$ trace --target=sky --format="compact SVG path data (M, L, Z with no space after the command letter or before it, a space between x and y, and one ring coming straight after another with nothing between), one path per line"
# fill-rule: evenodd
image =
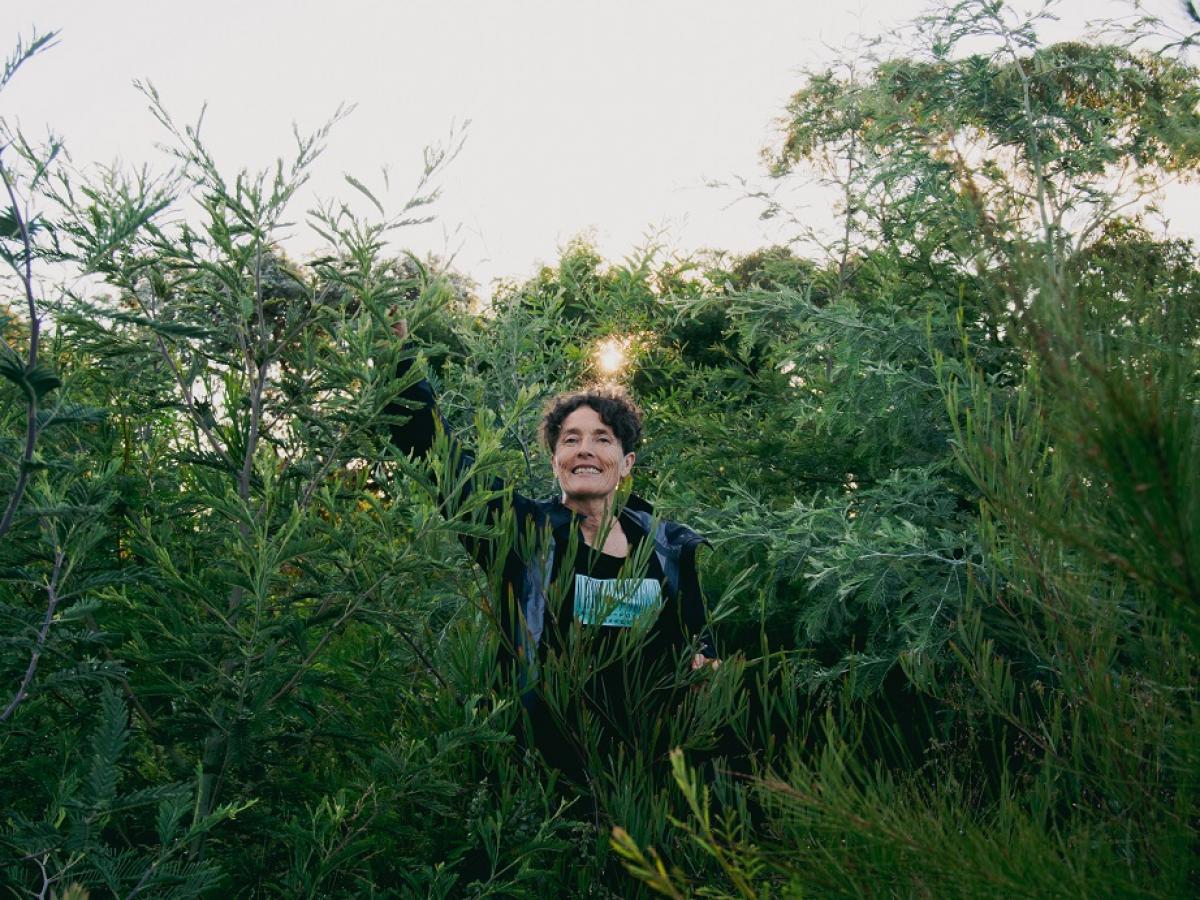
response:
M424 147L462 140L461 151L442 173L435 222L396 235L396 247L448 257L487 294L495 278L526 278L576 236L589 238L609 258L620 259L653 242L682 254L706 247L744 252L787 238L793 231L759 217L762 206L744 195L767 182L759 154L778 137L777 120L789 95L802 85L804 71L853 54L856 35L887 34L928 7L927 0L840 3L827 0L340 0L208 0L201 4L144 0L42 0L5 16L6 54L19 35L60 29L59 45L30 62L0 96L0 113L34 136L50 127L64 138L76 167L116 161L167 168L168 161L156 146L167 138L132 82L152 82L177 122L192 123L207 103L203 134L223 171L264 168L292 148L292 127L314 130L345 103L355 107L334 129L293 214L297 222L318 199L344 199L353 193L342 178L350 173L379 192L389 212L398 212L421 172ZM1076 35L1090 18L1129 7L1114 0L1064 0L1052 37ZM789 197L789 212L802 222L832 226L831 198L814 188ZM1165 203L1174 231L1200 236L1196 191L1173 191ZM320 240L299 225L284 247L295 258L318 250ZM1180 20L1172 0L1157 0L1156 13Z

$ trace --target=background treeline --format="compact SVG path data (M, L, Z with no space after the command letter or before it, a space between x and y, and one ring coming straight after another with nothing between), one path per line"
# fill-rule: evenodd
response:
M146 91L176 153L171 173L68 171L56 147L3 133L0 251L12 270L0 320L0 882L10 896L644 896L1188 896L1197 884L1197 640L1200 635L1200 280L1193 246L1144 226L1141 201L1169 180L1200 172L1200 80L1174 56L1113 42L1046 45L997 3L965 1L920 22L909 53L811 74L793 99L769 163L781 180L803 172L839 189L845 226L825 253L802 257L787 248L682 259L656 248L610 263L582 243L481 310L468 280L397 252L395 229L422 216L442 154L431 153L422 186L400 215L365 218L334 204L308 216L329 242L328 255L299 264L286 255L289 203L322 149L324 128L266 174L228 171ZM590 786L564 786L512 740L520 705L496 671L488 576L471 568L457 538L480 532L479 501L454 509L437 498L454 469L444 446L428 461L403 460L387 442L385 408L403 386L391 376L401 355L421 356L451 421L476 447L475 471L539 496L551 491L549 464L532 439L545 396L596 377L594 348L615 335L632 357L624 377L648 414L636 490L713 541L703 571L725 666L715 673L682 673L667 728L678 753L593 759ZM20 45L2 73L5 83L46 41ZM400 348L390 327L403 314L416 338Z

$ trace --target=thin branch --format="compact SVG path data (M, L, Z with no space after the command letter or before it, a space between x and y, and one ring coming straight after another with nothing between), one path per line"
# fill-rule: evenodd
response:
M50 878L44 862L42 858L35 856L30 857L38 867L41 873L42 879L42 888L36 896L41 900L44 900L54 880Z
M25 218L21 213L13 184L5 167L0 164L0 177L3 181L12 207L14 218L21 234L24 250L24 270L22 274L31 324L29 367L36 365L39 345L40 321L37 316L32 286L32 245L30 233Z
M245 503L250 501L250 484L263 414L263 397L269 360L262 286L262 246L257 247L254 276L255 314L256 318L255 329L257 341L246 346L245 353L248 370L247 374L252 378L250 419L242 467L238 477L239 493Z
M1047 243L1047 259L1052 279L1058 279L1058 268L1054 246L1054 234L1051 220L1047 208L1046 175L1042 157L1039 133L1041 126L1035 122L1032 100L1031 79L1026 71L1021 57L1013 41L1011 31L1003 20L998 8L990 13L996 24L998 33L1004 42L1020 80L1022 91L1022 109L1029 129L1026 142L1030 154L1036 190L1037 208Z
M188 410L193 421L208 441L214 452L224 460L228 465L232 466L232 459L224 446L217 440L205 418L196 405L191 386L172 357L161 334L155 332L156 345L161 355L175 377L180 389Z
M20 230L24 247L24 272L20 273L25 291L30 320L30 344L27 371L32 369L37 363L40 332L40 320L37 315L32 278L32 243L26 219L21 213L13 184L5 167L0 163L0 174L12 206L13 217ZM38 395L31 389L27 389L27 416L25 446L20 462L17 480L3 515L0 519L0 536L4 535L10 528L28 482L38 434L37 414L38 410Z
M18 706L26 697L37 667L60 598L58 592L58 583L66 553L58 546L55 553L55 562L48 588L48 600L45 615L24 676L16 694L6 708L0 714L0 722L7 720Z
M429 673L442 688L451 692L459 704L465 703L464 699L458 691L446 682L444 678L422 650L412 639L404 629L396 626L396 630L400 637L405 641L418 657Z
M350 616L361 607L365 594L357 600L350 603L336 621L327 629L311 652L301 662L297 670L279 690L268 700L268 706L272 706L291 691L305 672L310 668L315 659ZM375 589L374 585L367 593L368 594Z

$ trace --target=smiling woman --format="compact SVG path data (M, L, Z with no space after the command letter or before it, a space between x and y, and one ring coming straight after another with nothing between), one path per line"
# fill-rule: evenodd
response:
M690 671L719 664L706 630L706 615L695 559L704 538L684 526L656 518L649 503L619 488L631 477L642 432L642 412L621 388L600 387L558 395L547 406L540 431L560 489L559 496L539 501L506 490L496 481L487 507L491 525L512 520L518 541L479 539L477 531L463 541L480 566L500 574L501 592L491 605L501 634L502 664L516 675L528 727L526 737L551 765L581 784L618 745L657 754L667 729L654 729L650 746L637 747L647 709L666 710L678 697L678 680ZM403 451L423 455L430 451L439 428L450 434L427 380L420 380L386 411L400 423L392 426L393 442ZM451 456L459 477L439 481L451 485L448 507L456 508L472 493L472 457L452 438ZM556 675L565 660L568 672L589 674L565 682ZM397 377L406 375L412 360L401 362ZM395 330L402 340L408 332L402 321ZM536 536L518 550L521 535Z
M620 558L628 554L628 544L622 527L603 527L611 520L617 488L631 473L636 456L634 451L640 439L641 413L630 399L618 390L596 390L560 395L547 407L542 426L543 441L552 454L552 467L562 492L562 502L583 517L580 526L586 543Z

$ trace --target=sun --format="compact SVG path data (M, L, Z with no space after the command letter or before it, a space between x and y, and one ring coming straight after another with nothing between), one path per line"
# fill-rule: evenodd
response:
M597 366L602 372L608 375L614 375L621 371L627 363L627 358L625 342L617 338L608 338L600 343L595 352Z

